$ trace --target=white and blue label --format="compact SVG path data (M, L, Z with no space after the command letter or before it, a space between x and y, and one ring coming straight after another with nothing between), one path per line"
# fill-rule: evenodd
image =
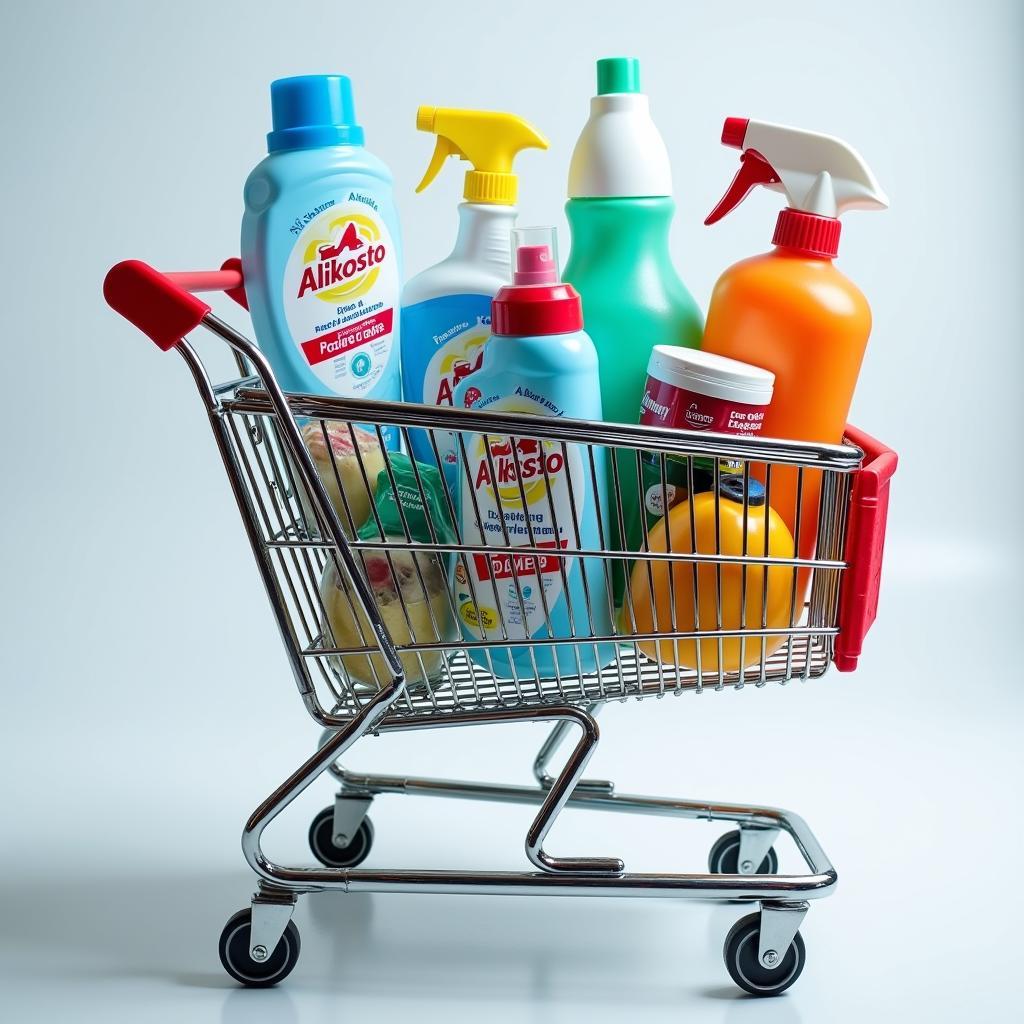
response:
M439 406L452 406L455 388L481 368L485 346L491 334L491 295L458 294L434 298L402 308L401 332L403 348L402 378L404 400ZM457 462L454 437L435 430L435 441L446 477L452 481ZM434 454L426 431L410 431L414 458L433 466ZM464 403L469 407L478 396L470 384Z
M458 614L470 637L520 640L543 634L553 610L559 608L575 561L562 553L580 548L580 522L592 515L581 454L577 446L530 438L488 437L471 434L466 443L467 464L461 476L462 488L460 503L463 539L467 545L498 548L498 553L468 555L458 563L453 577ZM482 395L474 407L548 417L561 415L561 409L549 398L521 385L512 396ZM518 547L531 547L552 553L518 555Z

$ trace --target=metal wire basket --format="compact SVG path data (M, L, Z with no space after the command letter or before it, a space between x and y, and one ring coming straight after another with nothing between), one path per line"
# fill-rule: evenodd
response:
M485 452L504 446L516 458L526 442L569 456L572 448L585 466L605 461L617 478L624 464L640 478L642 457L659 468L655 489L668 495L666 467L671 459L692 480L696 458L712 462L716 495L724 459L745 484L755 474L764 480L769 502L779 467L789 469L793 487L820 492L813 558L771 556L766 545L755 551L744 534L743 553L700 552L694 522L689 552L651 551L646 529L640 551L627 550L621 501L610 521L599 520L600 548L583 548L579 521L559 525L569 538L559 550L534 544L482 543L464 536L450 484L442 488L456 540L445 544L435 530L427 541L414 539L405 521L401 536L385 535L348 542L365 576L368 558L384 564L382 585L372 587L379 610L390 595L394 606L383 615L411 684L388 714L420 717L491 708L603 701L820 676L833 659L851 483L863 453L851 447L788 445L781 442L464 411L294 396L289 399L292 414L306 420L303 435L323 438L317 470L330 487L347 538L355 537L357 509L375 515L370 493L381 472L397 487L381 428L395 426L408 447L412 429L428 433L439 479L446 480L436 435L454 433L462 453L482 440ZM303 689L315 694L320 710L341 718L356 714L388 679L373 629L350 578L333 572L331 534L289 457L266 389L243 380L218 393L219 409L259 555L283 632L293 650ZM510 589L524 606L528 587L541 590L541 574L556 574L566 592L575 573L584 581L584 606L573 611L570 634L558 634L546 607L538 629L526 637L522 626L506 622L499 601L497 629L466 623L448 583L448 560L478 568L464 575L475 602L483 602L479 590ZM693 629L659 617L650 568L668 565L667 586L673 588L681 565L695 573L740 574L740 620L723 624L722 585L715 587L714 619L702 621L708 603L695 607ZM637 629L636 587L624 587L621 612L612 607L615 570L639 564L654 613L654 630ZM725 657L712 658L713 670L664 656L688 641L694 663L710 643L718 647L738 640L740 667L727 671ZM774 568L789 579L786 625L768 625L765 594ZM492 652L514 647L532 650L548 646L560 649L545 674L535 657L496 668ZM335 575L337 597L329 613L324 597L324 573ZM586 499L601 507L599 494L576 495L569 475L564 478L573 508ZM741 513L745 528L751 518L746 484ZM421 474L415 473L419 501L427 503ZM459 471L465 482L471 472L469 458L462 458ZM804 525L798 518L794 532L798 551ZM752 621L747 606L760 608L760 620ZM350 442L339 455L338 434Z

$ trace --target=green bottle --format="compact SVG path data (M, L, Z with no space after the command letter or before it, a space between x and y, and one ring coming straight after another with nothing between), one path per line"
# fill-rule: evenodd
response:
M603 415L607 422L638 423L651 349L660 344L699 348L703 329L703 315L673 267L669 251L669 229L675 209L667 151L649 112L648 96L640 91L639 62L632 58L608 58L597 61L597 95L591 99L590 117L577 143L570 163L567 214L571 232L571 250L563 278L581 293L585 327L598 352ZM609 500L613 520L608 541L612 548L639 546L632 525L642 519L636 462L632 452L618 451L618 493ZM625 582L624 563L616 563L615 602L620 604ZM617 521L620 500L624 524Z

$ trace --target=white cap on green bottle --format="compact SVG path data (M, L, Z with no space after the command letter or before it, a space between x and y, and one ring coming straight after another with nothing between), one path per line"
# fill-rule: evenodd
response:
M651 197L672 195L671 171L664 141L650 116L648 96L640 91L640 63L636 58L614 57L597 61L597 95L591 99L590 116L578 140L570 163L568 192L569 198Z

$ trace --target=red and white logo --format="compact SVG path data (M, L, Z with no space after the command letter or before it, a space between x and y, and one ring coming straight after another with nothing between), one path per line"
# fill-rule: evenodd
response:
M452 405L452 401L454 390L460 382L480 369L483 359L483 349L481 346L472 360L464 358L456 358L452 364L450 371L439 378L437 392L434 401L434 405Z
M318 247L318 254L321 261L333 260L341 256L344 251L359 251L366 243L358 236L355 223L350 221L347 226L339 235L337 240L334 244L322 245Z
M329 226L333 233L330 242L316 241L307 249L296 296L298 300L310 293L331 303L355 299L369 290L377 279L380 265L387 258L388 252L377 225L367 217L352 213L348 218L334 222Z
M543 487L545 480L558 475L564 469L565 461L560 449L552 445L548 449L538 440L525 438L516 440L514 447L511 438L502 438L489 441L489 459L486 451L479 457L474 482L475 489L492 485L492 466L493 470L493 480L503 500L520 500L518 484L522 483L526 488L527 502L531 500L531 491L539 485Z

